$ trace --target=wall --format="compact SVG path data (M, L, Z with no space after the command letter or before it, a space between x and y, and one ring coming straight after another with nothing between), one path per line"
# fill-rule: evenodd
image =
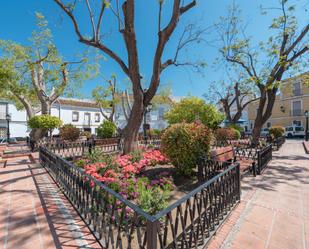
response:
M276 100L272 111L272 115L269 120L265 123L264 127L267 127L267 125L279 125L284 127L292 125L294 120L301 121L301 125L305 127L305 120L304 111L309 109L309 82L307 77L309 73L296 77L292 78L284 81L280 90L280 93L276 96ZM249 120L252 125L254 124L254 120L257 112L258 101L250 104L248 108ZM301 108L299 114L295 115L292 110L292 102L296 100L301 100ZM301 90L300 95L295 96L293 90L293 83L297 81L301 82Z

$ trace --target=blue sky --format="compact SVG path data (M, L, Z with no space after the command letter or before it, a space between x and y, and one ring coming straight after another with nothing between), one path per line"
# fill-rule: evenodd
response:
M6 39L13 40L22 44L29 44L28 39L35 28L35 11L41 12L48 21L54 37L54 41L60 52L65 58L70 59L85 50L86 46L78 42L71 23L52 0L45 1L31 0L24 1L20 0L11 0L1 2L0 17L0 39ZM181 96L189 94L199 96L207 92L211 83L225 78L224 71L211 66L218 54L218 48L203 43L192 47L182 54L182 58L204 60L209 65L203 70L203 74L194 72L190 68L178 67L171 67L164 72L161 79L161 83L171 85L174 95ZM151 76L153 53L156 43L158 0L136 0L136 27L141 70L146 84ZM207 27L213 24L221 16L226 14L228 5L233 2L230 0L199 0L198 5L184 16L168 44L163 59L173 55L180 35L185 25L192 22L202 27ZM263 39L267 34L271 16L260 16L260 5L272 7L278 4L278 0L236 0L235 2L242 10L243 18L247 20L249 35L254 36L256 41ZM125 59L125 50L122 38L115 29L116 21L112 15L108 14L101 29L107 32L106 43ZM126 76L121 71L118 65L113 62L109 57L101 60L101 75L108 78L112 73L116 74L121 85L127 84ZM298 8L296 12L299 22L303 24L308 21L309 12L304 10L309 7L308 0L296 0ZM93 88L103 82L102 76L85 82L81 92L82 96L89 97ZM90 34L89 18L84 12L79 10L78 17L82 24L81 29L86 34ZM165 20L167 20L172 0L166 0L164 7ZM216 39L216 34L212 32L205 37L210 40Z

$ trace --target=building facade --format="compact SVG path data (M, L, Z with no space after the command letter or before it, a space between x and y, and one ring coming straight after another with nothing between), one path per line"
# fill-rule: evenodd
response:
M301 126L305 127L305 117L304 112L309 109L309 72L308 72L301 75L291 78L284 80L281 87L280 92L276 97L275 103L273 109L272 114L268 121L263 126L268 128L275 125L279 125L284 127L291 126ZM248 113L250 129L252 130L254 125L254 120L256 116L258 105L258 100L248 105Z
M83 131L88 131L92 134L96 134L96 130L104 120L104 117L95 102L90 100L73 99L59 98L52 106L50 115L58 117L62 120L63 124L71 124ZM7 138L7 131L8 123L5 116L10 113L11 119L9 123L10 137L25 137L29 136L30 130L27 124L27 115L25 110L17 110L14 104L13 104L8 101L0 101L0 138ZM164 113L168 110L168 106L163 105L159 105L148 113L146 117L148 123L152 129L163 129L167 127L167 123L164 119ZM118 127L123 128L126 124L126 120L121 108L117 106L115 114L115 122ZM105 114L109 115L110 110L105 110ZM58 134L59 130L54 130L53 134ZM142 132L142 125L141 130Z

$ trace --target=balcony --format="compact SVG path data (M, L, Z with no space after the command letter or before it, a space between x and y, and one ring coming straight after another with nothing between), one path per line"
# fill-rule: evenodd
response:
M291 116L303 116L304 115L304 111L301 109L295 109L291 110L291 114L290 112Z

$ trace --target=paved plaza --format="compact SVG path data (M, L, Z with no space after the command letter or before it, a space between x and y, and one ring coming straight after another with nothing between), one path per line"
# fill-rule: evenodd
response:
M208 244L206 248L227 249L256 249L260 248L275 249L306 249L309 245L309 155L305 154L301 141L291 140L285 143L279 152L274 152L273 160L269 165L264 174L255 178L250 176L246 177L242 180L242 201L231 214ZM1 248L7 249L85 248L100 248L95 239L86 226L45 170L30 157L10 158L6 168L0 168L0 241Z
M101 248L96 241L88 229L45 170L28 157L22 157L14 159L10 159L6 168L0 168L0 249L29 249L82 248Z
M305 249L309 248L309 155L306 155L301 141L297 140L288 140L278 152L274 152L273 160L268 167L262 176L245 178L242 183L242 201L238 207L233 211L228 219L219 230L214 238L208 244L207 248L234 249L257 249L261 248L270 249Z

